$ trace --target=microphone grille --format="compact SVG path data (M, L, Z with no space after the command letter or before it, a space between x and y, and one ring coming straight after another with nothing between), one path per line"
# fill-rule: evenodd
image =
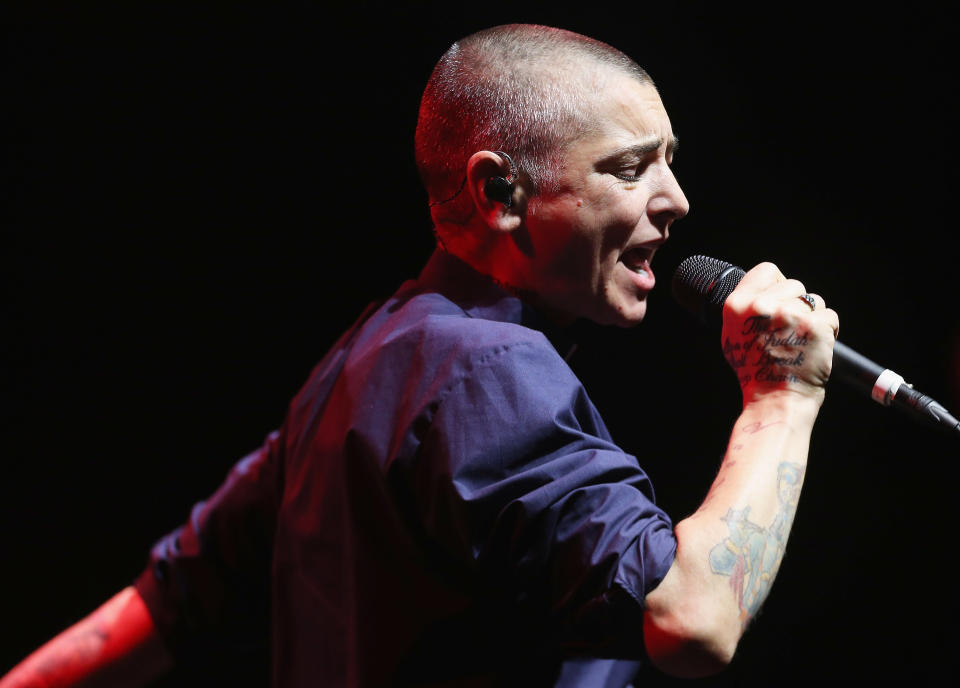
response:
M674 297L680 305L695 315L703 322L709 324L719 317L723 304L745 273L742 269L728 262L702 255L695 255L684 260L675 271L672 283L672 289Z

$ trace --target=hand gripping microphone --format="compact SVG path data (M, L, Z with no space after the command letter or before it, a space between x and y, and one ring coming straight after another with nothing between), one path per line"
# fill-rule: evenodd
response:
M917 391L898 374L875 363L838 341L834 345L832 380L836 378L863 392L882 405L897 407L913 417L955 434L960 434L960 422L936 401ZM700 255L685 259L674 273L672 285L674 298L704 324L719 327L722 323L722 305L744 275L744 270L724 261Z

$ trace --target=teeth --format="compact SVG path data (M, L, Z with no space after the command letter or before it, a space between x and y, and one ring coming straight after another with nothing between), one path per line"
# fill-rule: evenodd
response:
M650 256L648 251L641 247L634 247L623 254L620 259L623 264L630 270L639 275L644 276L648 276L649 272L648 268Z

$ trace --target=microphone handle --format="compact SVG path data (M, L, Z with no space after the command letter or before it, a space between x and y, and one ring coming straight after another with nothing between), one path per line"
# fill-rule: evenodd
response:
M855 388L860 390L872 397L875 383L883 374L884 368L839 341L834 343L833 364L831 378L841 379ZM880 401L885 405L890 405Z
M931 398L917 391L898 374L877 364L839 341L834 346L832 378L838 378L868 395L875 401L884 406L894 406L917 419L952 433L960 434L960 422L941 405Z

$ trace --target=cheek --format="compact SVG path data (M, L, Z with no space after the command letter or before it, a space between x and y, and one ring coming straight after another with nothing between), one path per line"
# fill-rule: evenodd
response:
M582 281L590 278L596 264L597 248L590 234L582 231L573 231L551 246L548 259L550 272L554 280L567 281Z
M601 229L598 233L601 240L600 252L609 258L614 253L619 254L632 236L642 217L642 210L635 208L624 199L618 198L605 207L599 221Z
M535 225L531 226L531 235L534 242L534 249L551 282L588 282L595 285L606 280L604 276L615 265L623 248L633 233L643 212L636 202L638 196L621 189L610 189L600 193L571 196L555 206L537 208Z
M553 265L560 262L568 265L574 255L580 254L586 245L585 238L590 232L587 213L580 212L585 202L580 197L567 197L564 201L537 208L528 220L528 225L535 253L541 264Z
M588 275L598 278L598 273L605 273L618 259L623 247L632 235L637 224L637 217L628 206L613 199L604 198L597 200L578 198L575 204L574 222L561 237L560 232L550 239L557 239L552 247L553 262L556 270L563 270L582 278Z

